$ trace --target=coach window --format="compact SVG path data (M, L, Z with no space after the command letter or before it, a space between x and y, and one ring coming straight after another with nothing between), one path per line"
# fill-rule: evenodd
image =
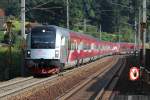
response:
M83 50L85 50L85 44L83 42Z
M87 44L85 44L85 50L87 50Z
M91 46L92 45L88 44L87 45L88 50L90 50Z
M91 46L91 50L95 49L94 48L94 43L92 43Z
M97 47L98 51L99 49L99 44Z
M87 44L87 50L89 50L89 44Z
M83 43L83 50L86 50L86 45L87 44Z
M102 46L102 50L105 50L105 46Z
M102 50L102 46L100 44L99 49Z
M105 50L105 46L103 44L102 49L103 50Z
M100 46L98 44L98 50L100 50Z
M103 46L106 48L104 49L107 49L107 45Z
M109 50L109 46L107 46L107 50Z
M109 50L109 48L110 47L106 46L107 50Z
M83 49L83 42L80 42L79 45L78 49L81 50Z
M86 44L86 50L88 50L88 44Z
M103 50L106 50L106 46L103 46Z
M75 49L75 45L73 41L71 41L71 50L74 50Z
M106 44L104 47L104 50L107 50Z
M96 44L95 46L95 50L97 50L98 49Z
M100 50L100 45L98 45L98 50Z
M74 49L78 50L78 46L79 46L76 40L75 42L76 48Z
M87 44L87 51L89 48L89 44Z
M91 47L91 44L88 44L88 48L90 51Z
M78 49L78 45L76 40L74 40L74 49L77 50Z
M88 50L88 44L86 44L86 49L84 50Z
M104 50L108 50L106 48L106 44L104 47Z

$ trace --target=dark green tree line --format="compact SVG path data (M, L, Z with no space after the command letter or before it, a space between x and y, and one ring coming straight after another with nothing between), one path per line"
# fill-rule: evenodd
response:
M70 29L78 31L79 30L83 30L83 20L86 19L87 29L88 33L92 32L93 31L99 31L100 25L102 26L102 31L110 33L116 33L120 32L124 38L123 42L124 41L126 41L133 40L128 37L133 37L135 21L138 21L138 9L141 4L142 6L142 4L141 0L69 0L69 5L70 25ZM26 0L26 20L29 21L36 21L40 23L46 23L66 27L66 19L67 21L66 12L66 0ZM16 17L20 18L20 0L4 0L6 1L1 1L0 6L1 7L5 8L6 14L8 15L12 15ZM150 10L147 10L147 12L148 24L150 21ZM147 2L147 9L150 9L150 2ZM98 35L93 35L96 36Z

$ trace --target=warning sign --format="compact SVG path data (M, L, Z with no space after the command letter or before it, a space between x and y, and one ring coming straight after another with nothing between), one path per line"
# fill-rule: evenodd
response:
M131 67L133 68L130 68L129 77L130 75L130 80L134 81L139 79L139 68L135 67Z

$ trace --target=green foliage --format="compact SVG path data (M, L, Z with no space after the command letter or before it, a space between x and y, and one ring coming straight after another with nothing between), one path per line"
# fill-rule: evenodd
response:
M124 34L121 36L124 36L120 39L124 42L134 42L134 36L135 32L129 27L127 27L121 30L121 34Z
M0 31L0 41L3 39L4 33L3 31Z
M14 27L14 31L18 32L21 28L21 24L20 21L14 20L13 23Z
M5 70L8 68L10 68L10 72L9 70L10 74L10 78L13 78L19 75L20 75L20 71L21 67L20 68L21 64L21 60L20 51L17 51L19 50L13 47L12 48L12 62L10 65L9 58L10 60L9 51L9 47L0 47L0 66L1 64L0 69L0 74L1 72L0 76L0 80L3 79L4 79L5 74Z
M20 9L19 11L20 7L18 0L17 1L13 1L9 3L8 4L5 9L6 16L19 16L20 14Z
M11 78L15 77L19 75L20 75L20 71L21 67L20 68L21 64L21 51L19 47L20 43L20 41L19 37L16 37L16 41L11 48L12 50L12 55L11 53L12 57L12 62L10 66L9 62L10 64L9 59L10 57L9 52L9 48L8 46L4 47L0 47L0 66L1 64L0 69L1 76L0 74L0 80L4 78L5 73L5 69L9 67L10 69L10 73L11 71L10 76ZM4 40L3 39L4 34L3 31L0 31L0 41Z
M6 8L4 7L8 6L8 1L6 0L1 0L0 3L0 8Z
M61 26L63 25L64 27L66 20L66 5L64 1L57 0L53 1L55 0L42 0L36 1L34 2L30 0L26 0L26 7L27 11L26 13L26 17L28 21L36 21L40 23L45 23L52 24L56 25ZM45 5L41 5L41 4L45 4L44 3L46 4ZM40 7L35 7L38 5ZM44 2L48 2L46 3Z
M69 0L69 10L70 24L70 28L71 30L80 31L84 31L83 25L83 21L85 17L87 19L87 23L86 24L91 26L92 27L87 27L87 31L90 33L94 30L93 33L99 31L100 24L102 26L102 30L103 32L114 33L118 33L120 30L122 34L124 32L129 35L123 35L124 38L123 41L133 41L133 39L130 40L130 36L133 36L134 24L135 20L139 19L138 18L138 8L140 4L142 4L141 0ZM66 0L26 0L26 20L29 21L36 21L40 23L45 23L52 24L64 27L66 27L66 22L67 18L66 13L66 9L67 3L66 5ZM0 2L0 7L6 8L6 12L9 11L9 14L15 16L19 18L21 14L17 14L20 12L20 5L19 0L14 0L8 3L8 0L4 1L4 0ZM148 19L148 23L150 19L150 10L147 10ZM150 2L147 2L147 9L150 9ZM16 30L20 29L19 28L19 23L15 23L17 26ZM118 38L114 38L115 41ZM94 33L92 35L96 36ZM94 27L94 29L93 30L93 25Z

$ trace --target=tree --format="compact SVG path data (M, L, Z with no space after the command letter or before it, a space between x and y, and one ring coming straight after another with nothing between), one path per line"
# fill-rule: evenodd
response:
M126 34L122 36L126 37L124 41L130 41L128 40L132 33L133 36L134 25L134 21L138 19L138 7L139 7L141 3L140 1L142 0L69 0L69 5L70 25L70 29L78 31L83 29L83 19L87 19L87 25L92 27L87 27L87 33L89 33L93 32L92 36L93 35L97 37L96 30L99 31L100 25L102 26L102 31L110 33L118 33L119 31L123 34L126 33ZM67 21L66 14L66 0L26 0L26 20L29 21L36 21L40 23L46 23L66 27L66 19ZM9 2L7 2L11 0L9 0L4 0L0 1L0 7L4 7L6 10L6 14L8 15L12 15L16 17L20 17L20 5L19 0L12 0ZM147 10L148 19L148 23L150 19L150 10ZM150 9L150 2L147 3L147 8Z
M12 1L6 0L1 0L0 3L0 8L3 8L5 11L6 16L10 16L11 15L17 17L19 17L20 9L19 11L20 7L19 0L10 0Z
M45 0L43 0L37 2L33 2L29 0L26 3L27 10L26 15L27 20L29 21L34 20L40 23L45 23L57 25L61 26L63 25L64 27L66 16L65 2L63 1L55 0L57 1L49 0L49 2L47 2L47 0L43 1ZM45 3L46 1L47 3ZM42 6L39 6L40 5Z

